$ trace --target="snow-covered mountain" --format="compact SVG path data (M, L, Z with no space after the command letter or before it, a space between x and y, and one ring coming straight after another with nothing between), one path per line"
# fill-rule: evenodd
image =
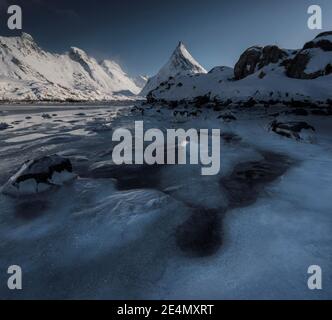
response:
M186 75L205 74L206 70L196 61L188 51L182 42L180 42L174 51L169 60L160 70L157 75L150 78L141 93L142 96L146 96L150 91L156 89L159 85L173 77L177 77Z
M264 47L255 46L248 49L241 55L234 68L222 67L216 67L206 74L186 75L181 74L168 79L147 95L148 101L176 101L183 100L192 101L203 98L204 101L214 101L232 103L247 103L254 104L258 103L271 104L279 102L292 103L299 101L306 103L311 102L332 104L332 32L324 32L311 41L305 44L301 50L285 50L273 45Z
M94 100L122 100L129 99L140 92L142 88L122 70L120 66L113 61L105 60L100 63L94 58L89 56L82 50L74 47L70 48L69 52L64 54L53 54L41 49L30 35L23 33L21 37L0 37L0 100L18 101L23 100L48 100L71 101L85 100L89 101Z

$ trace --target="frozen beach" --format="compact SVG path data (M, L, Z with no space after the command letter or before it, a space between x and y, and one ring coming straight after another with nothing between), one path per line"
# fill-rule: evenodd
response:
M215 110L204 109L202 113L191 115L181 111L175 116L170 108L146 107L143 112L130 106L0 106L0 122L9 126L0 132L0 185L4 185L20 168L25 161L53 154L69 158L78 177L72 182L49 192L16 198L0 194L0 270L0 299L288 299L332 299L332 135L331 116L286 114L290 109L274 107L229 110L236 120L224 121ZM112 133L116 128L133 129L136 120L144 121L145 128L221 129L221 173L215 176L201 176L200 166L189 165L155 166L140 165L128 166L115 166L111 158L113 146ZM270 122L275 121L305 121L316 129L311 138L299 141L282 136L268 130ZM10 292L7 287L7 267L14 264L23 267L23 291ZM308 268L312 265L319 265L323 272L323 291L308 290Z

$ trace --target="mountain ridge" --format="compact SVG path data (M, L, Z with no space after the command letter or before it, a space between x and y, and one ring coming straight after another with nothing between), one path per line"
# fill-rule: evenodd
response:
M289 105L318 104L324 104L332 105L332 93L330 89L332 85L332 32L325 32L316 36L314 40L305 43L301 49L293 50L282 49L274 45L264 46L252 46L243 52L234 68L224 67L215 67L208 73L203 73L195 75L180 75L168 79L147 94L148 103L163 102L175 102L184 101L188 102L201 101L217 102L222 104L251 105L259 104L272 105L277 103Z
M0 94L1 100L16 101L22 101L26 100L33 101L51 100L64 101L93 101L116 100L131 100L141 91L141 87L136 84L132 78L128 76L116 62L109 60L104 60L100 63L94 58L90 56L83 50L72 46L67 53L61 54L54 54L46 51L39 47L30 34L22 33L21 37L0 37ZM128 91L128 95L122 94Z

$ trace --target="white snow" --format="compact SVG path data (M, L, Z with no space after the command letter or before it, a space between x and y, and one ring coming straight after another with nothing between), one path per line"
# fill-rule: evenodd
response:
M23 33L21 37L0 37L0 88L0 92L1 100L87 100L116 100L133 99L133 97L115 93L128 91L135 95L139 93L142 87L138 86L121 68L118 64L110 60L105 60L99 64L94 58L88 56L83 50L72 47L68 53L62 54L53 54L43 50L37 45L31 36Z
M180 42L168 61L160 70L156 75L149 79L146 85L140 94L143 96L145 96L152 90L156 88L163 82L169 80L170 77L176 77L186 75L190 75L203 74L207 72L192 56L188 51L185 46L182 42Z

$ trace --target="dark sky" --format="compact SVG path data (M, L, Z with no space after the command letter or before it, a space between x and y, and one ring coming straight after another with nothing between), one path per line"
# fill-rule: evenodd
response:
M182 40L196 59L208 70L217 65L233 65L245 48L255 44L263 45L274 44L287 48L303 47L304 42L314 37L319 31L309 30L307 26L307 7L312 4L320 4L323 10L323 31L332 29L332 0L234 0L230 1L218 0L170 0L166 1L156 0L93 0L0 0L0 35L16 35L16 33L7 29L7 16L6 12L8 4L20 4L23 10L23 31L30 33L43 48L60 53L67 51L70 46L76 46L99 58L113 58L119 62L132 74L154 74L165 63L180 39Z

